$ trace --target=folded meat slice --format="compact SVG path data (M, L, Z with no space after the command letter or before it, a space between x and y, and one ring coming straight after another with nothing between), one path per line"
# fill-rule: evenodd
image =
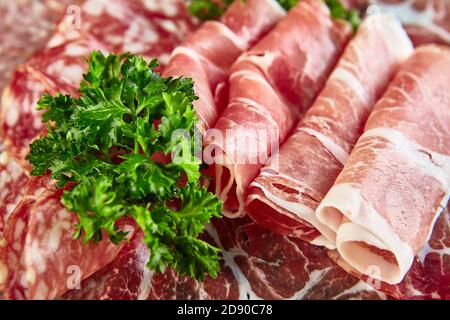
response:
M381 96L401 64L413 51L412 44L398 20L393 15L371 15L364 21L353 40L349 44L323 90L297 127L295 131L282 146L275 164L271 163L262 169L260 175L251 183L246 204L249 215L259 224L283 235L298 237L316 244L332 246L318 231L323 227L316 218L315 210L333 184L344 165L353 147L362 133L364 125L375 103ZM373 27L375 22L379 24L378 28Z
M24 197L11 215L5 228L4 242L0 251L0 286L4 287L6 299L54 299L69 290L78 286L82 280L86 278L112 261L121 248L106 239L96 244L83 244L81 240L73 240L74 227L78 221L75 215L65 209L60 202L62 191L46 190L46 186L39 187L35 184L27 188L31 192ZM129 231L133 231L133 227L124 222L123 229Z
M419 48L402 67L383 97L377 104L367 123L364 133L358 142L334 185L317 209L317 217L329 230L323 234L331 241L335 243L343 261L360 273L391 284L399 283L411 266L414 257L429 238L436 220L448 200L450 185L450 49L432 45Z
M216 162L216 192L224 202L225 214L229 217L244 216L244 193L249 184L257 175L273 149L283 142L320 91L351 35L350 26L345 22L332 19L329 10L321 0L307 0L299 2L273 30L250 50L240 57L232 68L230 78L230 97L228 106L207 139L209 144L204 153L206 162Z
M219 97L226 86L229 69L233 63L245 50L273 27L286 13L276 0L249 0L247 1L235 1L230 7L220 21L207 21L181 45L174 50L167 66L163 72L163 76L178 77L182 76L191 77L195 83L195 90L199 98L194 104L198 115L201 121L201 132L213 126L220 114L222 107L216 104L215 96Z

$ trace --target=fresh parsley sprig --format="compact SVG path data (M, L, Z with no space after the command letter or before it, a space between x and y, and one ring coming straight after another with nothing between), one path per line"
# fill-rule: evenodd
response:
M223 15L228 7L232 4L234 0L191 0L188 7L188 10L191 15L203 20L219 19ZM344 20L350 23L353 29L356 30L360 23L360 18L358 10L349 10L342 4L340 0L324 0L330 10L332 18ZM284 9L288 11L296 5L300 0L276 0ZM237 0L240 1L247 1L245 0Z
M27 160L32 164L32 175L39 176L50 171L59 188L67 188L61 200L65 207L77 214L79 221L74 238L82 237L84 242L99 241L105 233L115 243L123 241L127 235L117 227L118 221L125 217L133 218L144 233L144 239L151 252L149 267L160 273L170 266L180 273L203 281L205 274L215 277L219 270L219 250L198 238L212 217L220 217L222 206L216 196L206 190L201 184L200 161L193 156L195 143L197 118L192 102L197 98L194 93L192 80L188 78L163 78L154 70L158 65L155 59L149 64L142 58L127 54L106 56L98 51L93 51L88 62L89 68L80 86L80 97L74 97L59 94L55 96L45 95L38 102L38 110L45 110L42 120L48 124L48 134L32 142ZM182 154L181 161L166 161L171 153ZM176 134L180 130L185 134Z

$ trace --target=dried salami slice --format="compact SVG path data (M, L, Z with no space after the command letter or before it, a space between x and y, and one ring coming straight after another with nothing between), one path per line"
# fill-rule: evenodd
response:
M3 94L0 118L1 130L0 138L6 139L6 145L12 150L24 156L27 152L27 146L44 128L41 118L42 112L36 110L36 103L44 93L54 94L59 93L76 95L78 86L87 65L85 59L93 49L105 49L102 45L91 37L87 37L67 42L59 46L43 50L34 55L27 64L19 66L15 73L11 82Z
M108 50L116 52L130 52L134 54L142 55L150 59L155 57L160 59L162 64L168 61L169 54L185 37L194 28L195 24L187 12L185 2L177 0L163 1L147 1L141 0L137 1L115 0L106 2L93 0L84 2L79 8L80 22L77 26L73 12L67 15L58 25L57 32L51 39L47 46L52 47L60 45L68 41L90 36L102 43Z
M112 244L109 240L105 239L96 244L91 243L84 245L81 240L72 240L74 226L77 222L76 216L65 209L60 202L62 191L47 190L37 198L31 197L25 197L13 214L5 230L6 248L4 255L8 273L5 289L5 296L10 299L52 299L77 286L83 279L88 277L111 262L121 247ZM122 228L132 232L132 227L127 224Z

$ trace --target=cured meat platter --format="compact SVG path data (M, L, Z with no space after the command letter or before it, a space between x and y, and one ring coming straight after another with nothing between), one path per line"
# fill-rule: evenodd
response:
M41 0L0 6L3 17L0 46L7 54L0 58L0 68L9 79L0 78L2 93L0 112L0 298L11 300L98 300L247 299L377 299L450 299L450 7L450 0L249 0L245 1L123 0L85 0L65 1ZM25 30L13 30L21 10L28 10L38 17L21 25Z

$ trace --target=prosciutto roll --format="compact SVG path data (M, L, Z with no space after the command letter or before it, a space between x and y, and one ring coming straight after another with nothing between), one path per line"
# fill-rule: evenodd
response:
M349 44L323 90L314 104L297 127L295 131L283 145L278 156L278 163L270 164L262 169L260 174L251 184L246 204L248 213L257 223L278 233L299 238L317 244L332 246L319 232L320 224L315 215L315 210L333 184L344 165L354 145L363 131L364 125L375 103L381 96L401 64L413 51L412 44L399 22L392 15L372 15L363 22L354 38Z
M216 97L220 97L224 92L229 70L234 61L255 42L271 29L285 15L285 11L276 0L250 0L246 1L235 1L230 7L220 21L207 21L180 46L173 51L170 61L163 73L164 77L178 77L183 76L192 78L195 83L195 91L199 98L194 104L198 115L201 121L200 130L202 131L214 125L223 108L216 104Z
M265 161L264 156L270 156L272 149L285 140L289 133L298 122L302 114L308 109L323 86L351 35L351 28L346 22L332 19L328 7L320 0L306 0L293 7L288 14L272 31L250 50L240 57L231 69L230 82L230 97L228 106L216 125L205 154L213 154L216 165L216 193L224 201L225 215L232 218L244 216L244 193L251 181L256 177Z
M317 209L317 217L327 228L323 234L335 244L342 259L350 268L361 274L392 284L399 283L411 266L414 257L428 240L436 220L448 200L450 185L450 49L432 45L419 48L402 67L383 97L376 105L368 121L363 134L349 158L346 165L331 189Z

